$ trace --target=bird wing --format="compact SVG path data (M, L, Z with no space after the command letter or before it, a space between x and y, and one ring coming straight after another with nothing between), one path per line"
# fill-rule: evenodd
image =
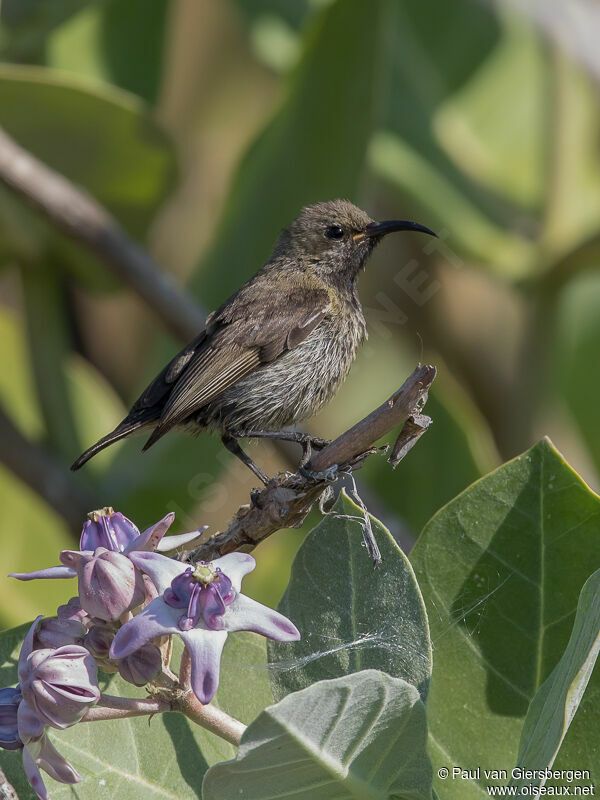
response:
M173 387L163 409L159 423L147 444L148 447L174 425L178 424L247 375L297 346L317 327L330 308L330 298L326 291L318 289L297 289L281 293L281 302L269 302L268 308L261 308L254 302L230 304L209 318L206 338L186 362Z

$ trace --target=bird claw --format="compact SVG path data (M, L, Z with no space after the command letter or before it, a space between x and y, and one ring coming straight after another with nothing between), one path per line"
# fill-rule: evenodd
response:
M256 488L253 488L250 493L250 498L252 506L261 511L264 507L262 503L261 503L259 499L261 492L262 491Z
M334 482L338 476L338 465L335 464L322 471L318 472L308 469L304 466L300 465L298 472L308 481L316 483L319 482Z

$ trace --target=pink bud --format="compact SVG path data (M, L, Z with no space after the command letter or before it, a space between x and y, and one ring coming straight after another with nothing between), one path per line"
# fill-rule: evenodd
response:
M90 707L97 703L101 694L97 684L97 669L95 661L85 648L77 645L67 645L56 649L47 649L33 650L20 665L19 670L21 691L24 699L43 723L59 729L65 728L78 722Z
M93 554L84 552L70 551L63 551L60 556L63 563L76 569L79 581L79 595L82 606L90 616L105 620L116 621L126 612L141 604L145 598L143 577L126 555L98 547Z
M143 686L157 676L162 666L162 662L160 650L154 644L146 644L131 654L119 660L118 665L118 669L121 676L125 680L137 686Z

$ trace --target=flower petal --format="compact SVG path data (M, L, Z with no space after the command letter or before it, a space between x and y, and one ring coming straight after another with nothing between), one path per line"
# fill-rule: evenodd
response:
M165 552L177 549L199 538L209 526L205 525L197 530L187 533L178 535L174 535L166 537L157 545L156 550L160 552Z
M240 591L241 584L243 577L254 569L256 565L255 559L250 554L238 552L233 552L216 559L212 563L215 568L220 568L223 573L229 578L236 591Z
M179 632L185 644L191 660L191 686L194 693L201 703L206 704L210 702L217 691L219 680L219 671L221 655L227 636L227 631L208 631L198 628L185 632Z
M140 532L136 525L120 512L116 512L109 506L91 513L83 528L80 540L80 550L89 550L93 551L99 546L115 552L123 552L127 546L140 536Z
M44 723L30 707L25 700L21 700L17 712L17 719L19 739L26 745L32 742L34 743L40 739L44 733Z
M132 562L141 570L150 576L158 591L161 594L169 587L172 581L186 570L190 565L179 562L165 556L152 552L140 552L134 551L129 556Z
M122 626L116 634L110 649L110 657L117 659L127 656L154 638L175 633L181 633L176 623L181 614L181 609L171 608L163 601L162 597L158 597L138 614Z
M24 746L22 756L23 766L26 777L37 796L41 800L50 800L50 796L48 794L40 772L27 746Z
M301 639L301 635L296 627L288 618L276 611L240 593L229 607L223 618L225 629L230 632L242 630L250 630L272 639L280 641L293 641Z
M18 661L18 670L19 680L22 681L27 677L28 671L27 659L33 650L34 640L35 634L40 621L43 617L43 615L39 615L32 624L22 644Z
M68 761L62 756L58 752L46 734L41 739L41 748L36 760L40 767L46 771L54 780L67 784L77 783L82 780L80 775Z
M69 566L55 566L28 573L10 573L9 576L23 581L38 579L63 579L76 577L76 571Z
M93 555L95 551L87 550L75 551L77 550L62 550L59 556L60 560L67 568L71 568L76 571L82 559L88 559Z
M157 522L148 528L126 547L123 552L127 554L133 551L153 551L157 549L160 541L174 521L175 513L171 512Z

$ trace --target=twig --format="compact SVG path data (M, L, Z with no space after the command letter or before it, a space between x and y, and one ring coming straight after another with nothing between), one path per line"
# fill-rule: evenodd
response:
M171 706L167 701L151 698L130 698L116 697L103 694L101 699L97 706L89 709L82 721L87 722L127 718L146 715L150 715L171 710Z
M16 790L14 788L7 779L4 772L0 766L0 800L19 800Z
M135 242L103 207L87 193L44 164L20 146L0 127L0 179L42 212L54 225L95 253L118 279L132 288L159 316L176 336L188 341L195 337L203 328L205 316L191 298L178 288L168 275L164 274L146 251Z
M87 513L93 506L93 501L74 479L67 468L42 447L29 441L22 435L0 407L0 460L14 474L41 497L64 518L73 532L79 534Z
M388 459L388 463L395 469L401 461L424 433L425 433L432 421L430 417L420 413L409 416L403 426L398 436Z
M255 505L240 507L226 531L217 533L187 556L187 560L209 560L233 551L250 551L261 541L282 528L299 527L311 509L338 474L359 468L367 456L374 452L373 445L376 441L412 416L419 414L436 373L434 366L418 366L400 389L378 408L316 454L308 467L319 476L315 481L300 474L276 476L257 496Z

